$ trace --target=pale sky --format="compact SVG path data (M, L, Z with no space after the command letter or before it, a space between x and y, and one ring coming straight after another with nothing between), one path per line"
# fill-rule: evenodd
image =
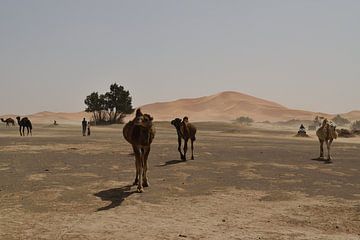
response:
M44 0L40 1L0 0L0 114L27 114L42 111L61 111L72 112L84 110L84 98L93 91L105 92L111 83L116 82L129 89L133 97L134 106L155 102L208 95L227 90L234 90L276 102L291 108L336 113L360 109L360 1L356 0L279 0L245 1L237 0L195 1L191 0L135 1Z

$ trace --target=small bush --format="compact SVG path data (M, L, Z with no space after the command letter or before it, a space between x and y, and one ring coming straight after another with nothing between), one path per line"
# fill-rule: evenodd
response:
M343 127L343 125L350 124L350 121L347 119L340 116L341 115L337 115L331 120L334 122L338 125L342 125Z
M351 125L351 130L355 131L359 131L360 129L360 120L356 120L358 121L354 121Z
M255 121L251 118L246 116L242 116L238 118L235 120L235 122L246 125L249 125Z

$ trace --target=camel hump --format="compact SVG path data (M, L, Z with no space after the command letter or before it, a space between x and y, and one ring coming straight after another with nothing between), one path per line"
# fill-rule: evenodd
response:
M126 141L129 141L127 142L131 143L130 141L130 137L132 130L131 132L131 127L133 124L131 120L130 122L129 122L126 124L125 125L123 128L123 135Z

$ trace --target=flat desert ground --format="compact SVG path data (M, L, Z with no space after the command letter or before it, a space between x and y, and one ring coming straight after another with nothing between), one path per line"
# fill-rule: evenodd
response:
M296 129L267 128L254 126L244 127L228 123L196 123L198 131L195 147L195 160L179 161L176 131L168 122L155 122L156 135L149 158L149 173L150 187L146 188L144 193L138 193L131 184L134 178L135 165L130 146L122 137L122 125L107 127L93 127L91 137L82 137L80 126L35 124L33 137L18 137L17 127L7 128L1 124L0 132L0 239L206 239L308 239L345 240L360 239L360 138L336 139L333 145L333 163L329 164L311 159L318 157L319 145L314 133L310 132L311 138L294 138Z

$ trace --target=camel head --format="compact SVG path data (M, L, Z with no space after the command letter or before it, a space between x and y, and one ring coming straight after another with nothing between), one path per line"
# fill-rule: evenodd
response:
M177 129L180 128L182 121L180 118L175 118L175 119L171 121L171 124L175 126Z
M330 134L333 139L337 139L338 134L337 133L336 128L336 124L334 122L330 121L328 124L328 129Z
M327 118L326 117L323 121L321 126L323 127L326 126L329 122Z
M188 123L188 117L186 115L183 119L183 122Z
M20 120L20 116L17 116L16 118L19 122Z
M149 114L143 114L139 108L136 112L136 115L133 121L134 121L134 125L143 126L141 127L150 128L152 127L153 116L152 118Z

